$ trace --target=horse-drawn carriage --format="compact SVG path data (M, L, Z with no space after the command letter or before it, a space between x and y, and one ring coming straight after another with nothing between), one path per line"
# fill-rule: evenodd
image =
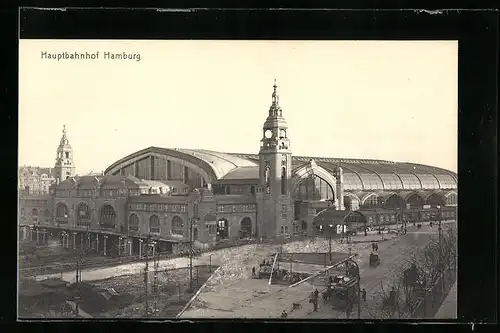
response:
M271 275L272 269L273 271L272 264L268 263L264 263L259 265L258 278L261 279L266 278L264 279L269 279ZM273 274L277 273L277 269L275 267Z
M380 260L379 255L375 253L371 253L369 259L370 268L371 267L378 267L376 266L380 265Z
M344 310L353 304L357 302L359 290L358 288L357 277L351 277L339 275L333 277L332 283L328 285L327 289L322 293L322 298L325 304L328 303L332 304L333 307L339 308Z

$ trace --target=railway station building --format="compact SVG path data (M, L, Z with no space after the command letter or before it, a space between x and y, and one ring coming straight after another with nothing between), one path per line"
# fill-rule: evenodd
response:
M63 171L69 176L51 187L48 211L52 214L51 219L25 220L21 227L26 231L29 227L31 237L36 230L61 237L66 247L84 246L98 251L117 252L121 254L135 254L141 251L141 246L146 238L153 237L161 249L168 251L182 251L191 239L198 248L210 247L217 243L246 237L271 238L282 235L301 234L313 235L315 221L327 211L359 211L359 216L369 216L368 210L391 210L395 212L394 222L400 220L408 210L433 207L456 207L458 198L456 173L440 168L425 165L378 160L296 156L292 154L292 136L280 105L275 83L267 116L263 123L258 154L220 152L202 149L192 149L149 147L126 156L110 165L101 176L72 177L73 165L70 158L66 162L71 168ZM65 142L70 146L64 131Z

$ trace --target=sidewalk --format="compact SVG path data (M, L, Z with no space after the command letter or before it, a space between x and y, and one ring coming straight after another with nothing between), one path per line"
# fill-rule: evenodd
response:
M457 281L451 288L447 296L444 300L441 306L435 316L436 319L457 319Z

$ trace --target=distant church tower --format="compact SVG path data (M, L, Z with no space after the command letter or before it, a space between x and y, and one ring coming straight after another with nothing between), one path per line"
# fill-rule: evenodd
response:
M64 124L63 131L60 143L57 149L57 153L56 162L54 168L54 177L57 183L59 183L62 181L75 175L75 167L73 161L73 152L72 148L69 144L69 141L66 134L66 128Z
M292 161L292 153L290 149L290 143L287 123L282 114L282 110L279 104L279 99L275 80L272 98L272 103L269 110L269 114L263 126L263 135L260 143L259 160L259 185L257 193L258 216L257 221L257 232L258 236L267 237L279 236L283 233L293 233L294 205L292 199L291 177Z

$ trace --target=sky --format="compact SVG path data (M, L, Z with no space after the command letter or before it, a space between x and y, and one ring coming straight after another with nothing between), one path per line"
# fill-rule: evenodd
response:
M288 123L292 154L302 156L363 158L420 163L457 171L458 131L458 43L453 41L100 41L66 40L19 40L19 165L53 167L64 124L74 153L77 174L103 171L115 161L139 150L152 146L171 148L199 148L225 152L258 153L263 124L268 114L275 78L283 114ZM45 51L49 54L65 52L92 53L99 51L99 59L67 59L55 60L41 57ZM140 54L140 61L103 59L105 52Z

